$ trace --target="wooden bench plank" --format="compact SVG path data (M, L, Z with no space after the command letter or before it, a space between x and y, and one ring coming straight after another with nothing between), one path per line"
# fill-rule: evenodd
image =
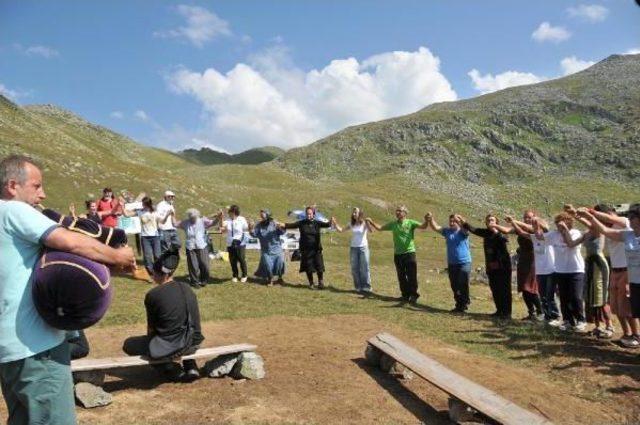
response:
M111 357L96 359L83 359L73 360L71 363L72 372L88 371L95 370L104 370L130 367L162 363L166 363L166 360L152 360L143 356L125 356L121 357ZM256 350L257 346L247 343L224 346L198 349L194 354L182 356L180 360L210 358L217 357L222 355L254 351Z
M540 425L550 425L551 421L539 415L524 409L500 396L496 393L452 371L445 366L421 353L388 333L380 333L367 342L391 357L437 387L491 418L505 425L517 424Z

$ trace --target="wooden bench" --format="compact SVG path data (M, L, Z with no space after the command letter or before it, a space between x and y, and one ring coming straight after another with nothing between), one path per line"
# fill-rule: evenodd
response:
M101 371L114 369L141 366L152 364L166 363L170 360L152 360L143 356L124 356L120 357L111 357L96 359L80 359L71 361L71 372ZM236 344L232 345L198 349L194 354L182 356L180 360L195 359L213 358L219 356L244 352L252 352L256 350L257 346L249 344Z
M533 425L551 425L550 421L546 418L524 409L500 396L496 393L476 383L449 369L442 364L430 358L388 333L381 333L368 340L368 344L406 367L421 377L458 400L486 416L504 425L518 425L522 424Z

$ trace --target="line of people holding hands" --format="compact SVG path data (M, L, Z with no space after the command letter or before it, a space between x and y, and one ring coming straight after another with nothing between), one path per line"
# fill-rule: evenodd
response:
M257 223L243 217L237 205L229 206L226 217L222 210L210 217L203 217L197 209L188 209L185 220L177 220L173 204L175 193L168 191L155 210L149 197L142 199L143 209L139 213L142 223L142 242L145 264L149 271L166 246L180 242L175 229L184 229L189 278L192 286L204 286L210 277L207 229L217 225L226 237L226 247L234 281L247 282L248 274L245 249L248 235L259 239L261 248L260 262L255 274L267 284L282 283L286 265L281 237L289 229L298 229L300 233L299 246L300 273L305 272L310 288L323 289L325 269L321 236L323 228L332 228L339 232L351 231L350 262L354 286L357 292L366 296L372 293L368 233L375 231L389 231L393 233L394 259L402 302L416 303L419 298L415 238L415 229L431 229L444 237L446 244L447 271L455 303L453 312L464 313L470 306L469 286L472 270L472 260L469 239L470 234L482 239L487 277L496 309L494 316L505 319L512 316L512 272L515 267L517 287L527 308L526 320L544 322L564 330L587 332L587 322L594 323L593 334L601 338L610 338L614 333L612 313L618 317L624 335L621 341L625 346L635 347L640 345L637 316L640 316L640 276L635 273L640 264L627 264L635 255L631 227L636 218L637 206L630 208L627 217L619 216L612 207L605 205L575 209L569 204L554 218L555 230L532 210L524 211L521 221L507 214L502 221L494 214L486 215L484 227L474 227L460 214L450 214L447 226L440 226L432 213L427 213L421 222L407 218L408 210L403 204L396 208L394 220L380 226L359 208L353 208L348 226L340 226L335 217L318 220L316 206L308 206L299 220L289 223L276 222L268 208L260 209ZM517 261L514 267L510 252L508 235L516 235ZM584 226L584 232L574 227L577 222ZM584 244L586 256L582 256L581 249Z

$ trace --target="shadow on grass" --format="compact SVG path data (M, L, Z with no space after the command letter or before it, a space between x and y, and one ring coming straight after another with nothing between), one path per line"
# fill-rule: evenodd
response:
M412 391L403 385L401 381L377 368L368 365L363 358L352 359L353 362L371 377L399 403L422 423L429 424L449 424L453 423L449 420L447 411L438 411L424 401Z
M517 361L523 361L555 358L551 370L557 371L578 370L584 368L590 369L599 374L614 377L628 377L640 383L640 352L622 348L610 341L597 339L586 335L566 333L542 324L531 324L514 321L500 323L489 329L483 329L456 331L456 333L470 335L463 342L473 345L482 345L499 344L504 346L512 352L511 359ZM624 386L607 388L605 391L618 394L640 392L640 384L636 387ZM523 350L531 353L522 354Z

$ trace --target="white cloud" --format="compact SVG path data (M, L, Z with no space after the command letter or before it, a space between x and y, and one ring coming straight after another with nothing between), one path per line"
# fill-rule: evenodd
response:
M114 111L110 113L110 117L114 119L123 119L124 117L124 116L123 112L119 111Z
M148 115L145 111L141 110L136 110L134 114L134 117L142 121L147 121L149 120L149 116Z
M22 98L29 97L34 93L31 90L25 91L15 89L11 89L4 84L0 83L0 94L8 98L13 101L17 101Z
M544 42L548 41L552 42L557 43L564 41L570 38L571 34L568 30L563 27L559 26L553 26L547 21L541 23L537 29L532 33L531 37L535 40L539 42Z
M599 22L605 20L609 14L609 10L605 7L601 5L591 4L592 5L582 4L575 7L569 7L567 11L570 17L580 18L587 21L592 22Z
M30 46L24 49L24 53L28 56L39 56L47 59L57 57L59 56L59 52L53 48L41 45L37 45L33 46Z
M305 72L293 66L285 47L278 45L250 59L250 64L239 63L224 75L213 67L201 73L182 68L167 77L169 88L176 93L189 95L201 103L206 115L207 140L215 140L217 145L236 151L258 146L273 145L287 148L306 144L347 126L409 113L434 102L455 100L457 97L446 78L440 73L440 61L426 48L422 47L413 52L399 51L375 55L360 62L354 58L332 60L325 68Z
M547 78L538 76L534 74L516 71L508 71L495 75L489 74L481 75L477 69L472 69L468 74L472 81L475 89L482 94L484 94L500 90L510 87L537 83L546 80Z
M625 55L631 55L640 54L640 47L636 48L632 48L628 50L623 53Z
M15 99L19 97L19 92L8 88L8 87L1 83L0 84L0 95L2 95L10 99Z
M176 12L186 20L186 25L173 29L155 32L153 36L164 38L185 38L195 46L201 48L206 43L220 36L226 36L231 35L231 31L228 22L222 19L212 12L202 7L185 5L180 5L176 7Z
M566 57L561 60L560 64L562 69L563 75L567 75L575 73L583 70L595 64L595 61L587 61L579 59L575 56L569 56L571 57Z

